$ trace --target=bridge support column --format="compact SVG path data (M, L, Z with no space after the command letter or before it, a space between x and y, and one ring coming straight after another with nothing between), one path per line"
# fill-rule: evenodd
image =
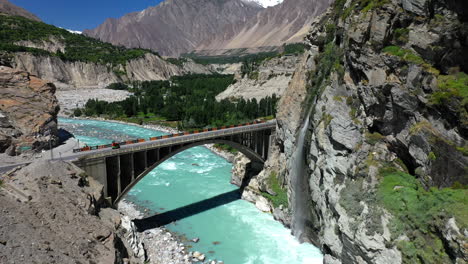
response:
M143 151L139 152L135 152L134 155L134 175L140 175L147 167L147 155L146 151Z
M122 189L121 190L120 173L121 175L120 166L120 160L119 156L112 156L114 157L110 157L106 158L107 181L108 188L107 192L107 196L111 198L113 203L120 193Z
M159 160L159 149L152 149L147 151L147 167L151 166L153 164Z
M120 172L121 170L120 181L121 185L119 190L119 194L130 184L135 177L134 172L133 154L131 153L129 154L121 155L120 158Z
M99 159L78 161L76 165L77 165L86 172L87 175L91 176L101 184L103 185L104 189L104 194L105 198L108 194L107 175L106 163L106 159L105 158L101 158Z

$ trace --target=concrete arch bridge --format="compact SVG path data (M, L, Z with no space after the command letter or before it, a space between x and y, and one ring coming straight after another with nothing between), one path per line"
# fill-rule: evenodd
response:
M117 204L123 196L145 176L156 167L173 156L183 151L196 146L215 143L223 143L235 148L247 156L251 161L262 165L268 157L271 138L275 131L277 121L272 121L218 128L207 129L190 133L183 133L156 137L149 140L137 140L136 143L128 142L119 149L112 149L108 146L88 147L76 150L78 159L73 162L83 169L89 175L104 185L105 197L108 197L113 205Z

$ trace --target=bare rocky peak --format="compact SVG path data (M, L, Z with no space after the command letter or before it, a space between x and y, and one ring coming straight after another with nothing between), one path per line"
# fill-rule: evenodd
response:
M128 14L118 19L109 19L94 30L85 30L84 34L118 45L123 45L129 47L139 47L153 49L164 55L173 56L193 50L203 41L213 36L226 34L230 26L243 22L254 16L263 8L255 3L249 3L239 0L167 0L157 6L148 8L142 11Z
M37 21L41 21L37 16L22 8L15 5L11 3L7 0L0 0L0 13L2 13L10 15L20 16L28 18Z
M249 47L275 46L279 46L285 43L301 42L308 32L313 19L324 12L333 1L331 0L286 0L280 4L263 10L257 13L258 14L248 20L239 27L231 34L215 35L205 41L197 47L197 50L228 49L233 49Z

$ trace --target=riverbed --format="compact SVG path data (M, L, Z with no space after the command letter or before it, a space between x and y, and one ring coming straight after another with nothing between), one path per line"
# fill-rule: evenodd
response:
M187 239L184 243L192 250L203 252L208 259L221 260L228 264L263 264L288 263L309 264L322 263L322 254L318 249L309 244L301 244L291 235L289 230L273 219L272 215L260 212L253 204L240 199L231 199L229 195L238 188L230 183L232 164L204 147L196 147L178 154L160 165L136 185L128 194L125 199L134 203L155 213L163 213L186 206L190 206L191 210L180 210L176 221L166 226L169 230L180 234ZM118 123L90 120L66 119L60 118L60 125L75 135L80 141L89 145L106 144L114 140L120 140L140 138L147 138L164 134L162 132L136 126ZM200 240L196 243L190 240L195 238Z

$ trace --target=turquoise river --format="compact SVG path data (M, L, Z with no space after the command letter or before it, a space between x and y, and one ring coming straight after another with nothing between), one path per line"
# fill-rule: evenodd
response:
M208 259L222 260L227 264L308 264L322 263L322 254L318 249L309 244L300 244L281 223L274 220L271 214L261 212L252 204L243 200L237 200L232 202L180 220L166 226L170 231L185 235L188 239L201 238L198 243L186 242L192 246L191 250L195 250L205 253ZM163 212L181 207L237 189L237 187L230 184L232 165L222 158L203 147L196 147L178 154L160 165L143 179L129 192L126 199L152 211ZM146 138L163 134L162 132L135 126L111 122L59 118L59 125L74 134L77 139L89 145L106 144L114 140Z

